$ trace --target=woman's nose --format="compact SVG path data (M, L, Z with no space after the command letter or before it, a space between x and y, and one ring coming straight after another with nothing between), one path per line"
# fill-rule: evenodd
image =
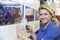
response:
M42 14L41 18L45 18L44 14L43 16Z

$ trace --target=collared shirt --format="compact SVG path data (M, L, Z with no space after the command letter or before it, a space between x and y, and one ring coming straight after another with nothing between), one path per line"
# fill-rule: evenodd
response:
M60 30L59 29L54 22L51 22L51 24L50 22L45 30L43 26L40 26L40 28L37 33L37 40L55 40L55 39L59 34Z

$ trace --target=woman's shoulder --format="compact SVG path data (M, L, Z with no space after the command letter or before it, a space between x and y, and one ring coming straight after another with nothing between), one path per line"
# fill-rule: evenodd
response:
M49 28L51 30L59 30L59 27L53 22L52 22Z

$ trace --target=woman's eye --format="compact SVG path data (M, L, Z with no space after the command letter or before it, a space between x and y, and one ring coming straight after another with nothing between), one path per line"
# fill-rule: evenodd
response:
M49 15L46 13L42 14L38 14L41 15Z
M41 15L43 14L38 14Z
M45 15L47 15L46 12Z

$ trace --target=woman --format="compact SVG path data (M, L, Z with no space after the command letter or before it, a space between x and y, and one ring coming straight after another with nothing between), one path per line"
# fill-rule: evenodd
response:
M29 30L31 34L33 39L30 39L23 35L23 32L22 34L20 29L20 32L17 27L17 30L18 34L22 39L27 40L55 40L57 36L58 36L60 32L58 31L60 31L58 27L59 25L59 23L54 14L54 13L53 9L49 6L45 4L42 4L39 8L39 18L41 23L40 28L37 32L36 35L28 24L27 26L27 30Z

